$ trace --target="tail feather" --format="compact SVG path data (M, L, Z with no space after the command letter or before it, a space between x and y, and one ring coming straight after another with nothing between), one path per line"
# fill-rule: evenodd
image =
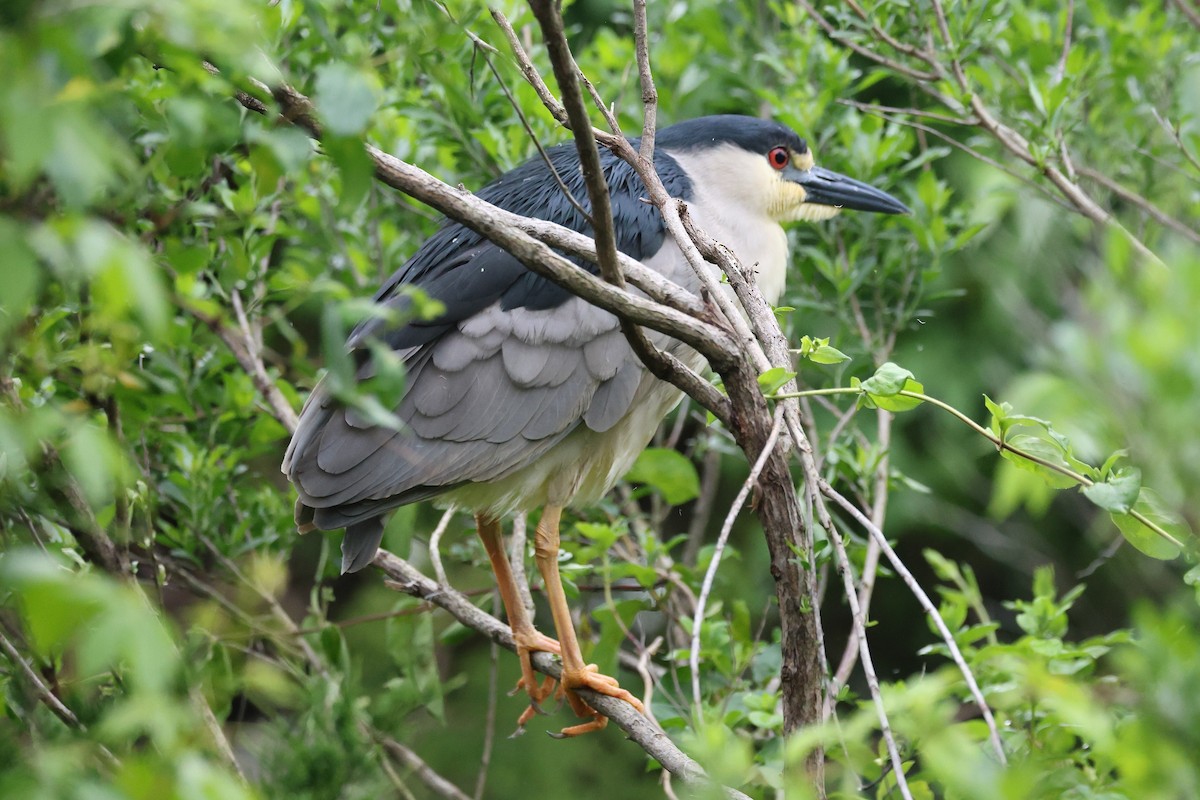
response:
M378 516L349 525L346 529L341 547L342 555L342 574L357 572L370 564L379 548L384 530L383 519Z

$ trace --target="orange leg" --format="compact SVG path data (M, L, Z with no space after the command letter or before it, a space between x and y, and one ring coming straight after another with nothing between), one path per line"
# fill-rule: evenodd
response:
M524 689L530 698L531 704L517 721L520 728L540 709L539 704L552 694L556 681L547 677L539 684L530 657L532 651L546 651L560 655L559 643L536 630L520 597L503 543L500 522L476 513L477 532L489 557L517 649L522 675L515 690Z
M563 670L559 682L558 694L565 697L575 714L582 718L591 717L590 721L563 729L560 736L574 736L602 729L606 726L608 719L591 707L576 693L575 689L584 688L623 700L634 706L640 713L644 713L644 706L636 697L620 687L616 679L599 673L596 666L585 664L578 643L558 568L559 538L559 525L562 508L547 505L537 527L535 542L535 555L539 570L542 575L560 646Z

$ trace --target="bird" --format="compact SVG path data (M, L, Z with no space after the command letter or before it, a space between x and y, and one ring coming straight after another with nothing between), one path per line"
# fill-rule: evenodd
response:
M594 504L628 471L682 395L678 389L652 376L629 347L615 316L526 268L513 256L459 222L447 221L383 284L373 299L382 312L359 323L346 340L361 380L380 369L372 348L389 347L406 369L406 383L393 414L399 424L384 424L341 400L324 381L307 398L281 468L297 490L296 521L299 531L344 529L342 573L364 569L377 554L388 513L403 505L430 499L474 514L477 532L492 566L522 668L518 686L530 696L518 730L551 694L565 701L583 722L563 729L559 736L574 736L602 729L608 721L577 693L584 688L624 700L643 713L642 704L613 678L584 663L558 570L559 526L564 509ZM653 163L668 194L684 201L694 222L753 268L764 299L775 305L784 290L789 245L783 222L825 220L845 209L891 214L908 213L905 204L878 188L816 165L808 143L782 122L742 115L713 115L682 121L656 131ZM553 222L591 236L587 195L576 146L569 141L550 148L476 192L478 197L510 212ZM700 293L700 282L665 226L635 169L602 147L601 164L611 197L617 249L692 292ZM557 638L539 632L521 600L503 544L502 519L541 510L534 548ZM704 369L704 357L666 334L647 332L651 342L695 369ZM562 676L537 682L530 655L545 650L562 658ZM432 319L414 315L414 287L442 305ZM580 259L571 259L595 274L598 268Z

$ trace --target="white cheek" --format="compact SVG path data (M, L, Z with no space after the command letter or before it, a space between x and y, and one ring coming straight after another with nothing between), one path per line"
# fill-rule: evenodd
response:
M771 195L771 200L768 212L771 217L780 222L794 221L804 218L797 215L800 209L804 208L805 190L796 183L780 179L778 175L773 175L774 189Z
M821 221L829 219L840 213L842 209L840 206L834 206L814 204L803 204L794 207L788 221Z

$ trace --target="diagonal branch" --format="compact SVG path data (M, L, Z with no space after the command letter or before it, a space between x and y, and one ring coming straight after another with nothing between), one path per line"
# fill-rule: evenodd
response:
M365 150L374 163L378 180L411 196L476 231L521 261L526 267L625 321L641 324L679 339L705 355L714 366L733 360L736 348L715 318L688 293L632 259L617 253L612 263L619 263L637 277L636 285L646 293L690 309L690 314L646 299L619 286L615 286L580 268L527 231L534 228L557 245L570 243L566 249L596 262L598 246L588 237L552 223L525 218L499 208L444 183L424 171L368 144ZM648 366L659 377L670 381L723 421L729 419L729 402L715 387L668 353L650 354ZM282 85L271 90L281 109L281 117L319 139L322 131L310 100L290 86Z
M389 587L431 603L450 613L461 624L485 635L504 648L516 652L509 626L478 608L465 596L451 588L440 586L417 570L404 560L385 550L380 550L372 563L387 575ZM674 776L690 786L707 787L713 785L702 767L678 748L663 731L623 701L584 690L579 690L587 702L606 716ZM556 679L561 674L561 665L551 654L543 652L532 653L533 666L539 671ZM725 796L737 800L748 800L747 796L733 789L725 788Z

